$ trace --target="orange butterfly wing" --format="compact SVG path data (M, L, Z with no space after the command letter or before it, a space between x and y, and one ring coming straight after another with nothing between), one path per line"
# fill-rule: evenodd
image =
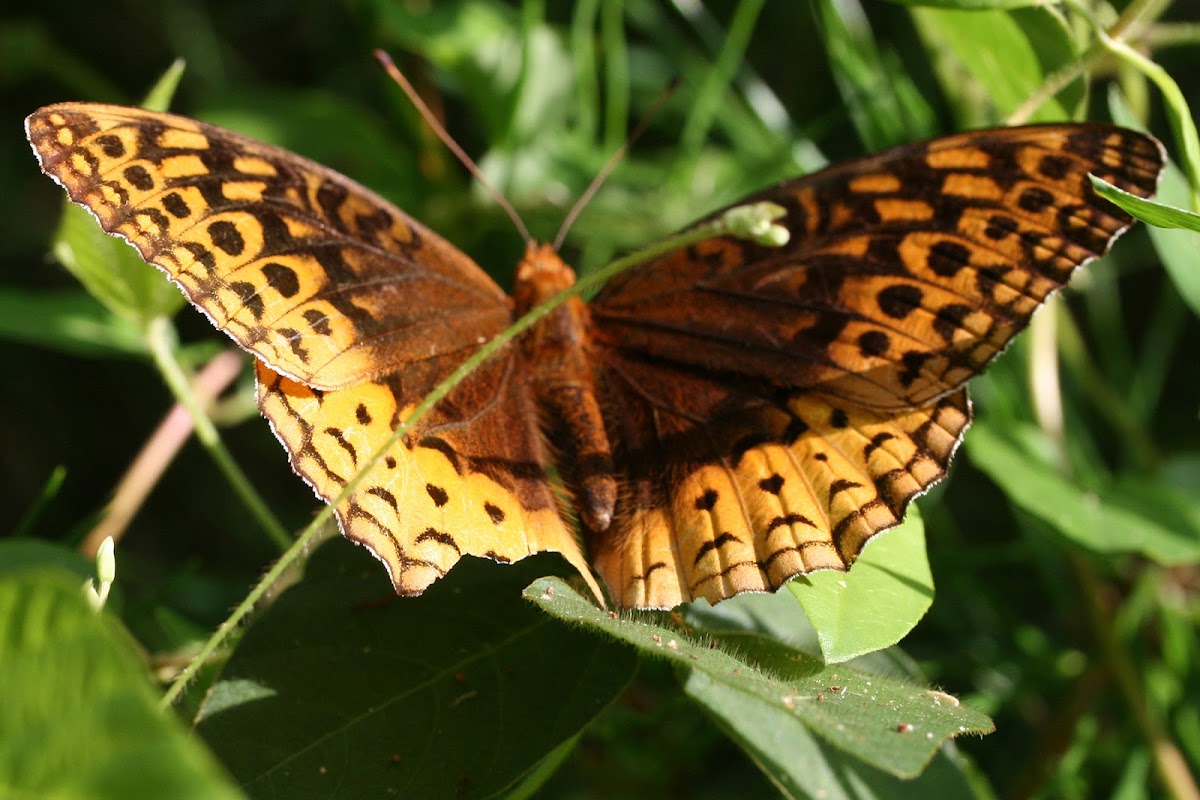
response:
M434 357L461 358L511 323L511 301L469 257L374 193L320 164L227 130L176 115L92 103L67 103L41 109L27 120L27 133L44 171L61 184L75 202L91 210L105 230L127 239L147 261L163 270L218 327L277 371L317 388L337 389Z
M781 184L742 202L770 200L784 207L791 241L778 249L720 237L674 253L613 279L593 302L593 356L610 391L610 438L618 444L616 470L626 482L611 529L588 532L589 547L599 572L622 605L668 607L697 596L716 601L743 591L770 591L797 574L824 567L846 569L872 535L898 523L910 499L942 477L970 416L962 385L985 367L1078 266L1102 254L1133 220L1091 190L1089 171L1141 197L1153 193L1163 161L1161 147L1150 137L1107 125L1051 125L972 132L902 147Z
M27 133L44 170L66 188L72 200L93 211L106 231L124 236L151 263L164 270L217 326L258 357L259 404L287 450L295 470L327 501L332 501L428 392L482 344L512 323L512 302L468 256L367 189L312 161L223 129L174 115L100 104L67 103L41 109L27 120ZM559 551L591 582L591 575L573 529L564 521L557 493L546 476L551 457L539 431L536 401L521 373L527 368L512 345L467 380L378 462L337 509L342 531L385 562L398 593L417 595L467 553L509 562L542 551Z

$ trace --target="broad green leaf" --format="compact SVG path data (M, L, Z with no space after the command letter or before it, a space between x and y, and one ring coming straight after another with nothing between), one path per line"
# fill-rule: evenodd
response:
M166 280L159 270L145 263L131 246L121 238L105 234L93 216L83 208L67 201L52 247L55 257L80 281L90 294L112 311L139 326L157 316L170 316L186 302L179 289Z
M904 800L915 797L977 797L961 764L962 757L949 740L918 776L901 778L892 773L849 758L817 736L806 726L795 724L792 713L778 704L748 700L745 694L694 669L685 681L685 691L716 718L723 729L749 753L785 797L818 800ZM888 735L898 739L906 737L924 738L926 734L915 726L910 732L892 731Z
M981 419L966 438L965 448L972 462L1001 487L1012 503L1051 526L1063 536L1081 546L1099 553L1140 553L1164 565L1193 563L1200 558L1200 516L1193 498L1167 484L1133 476L1123 476L1101 489L1091 490L1069 481L1034 453L1019 444L1021 431L1008 430L1002 433ZM1036 431L1025 431L1026 435L1036 437Z
M1200 315L1200 271L1195 255L1200 244L1195 231L1184 226L1162 227L1153 226L1148 229L1150 237L1163 266L1182 298L1195 315ZM1175 209L1187 206L1190 202L1190 194L1186 180L1181 171L1172 163L1168 163L1160 182L1156 200L1160 203Z
M941 58L939 73L947 95L959 98L958 109L971 115L959 121L968 125L994 123L1012 112L1039 88L1048 75L1072 63L1078 56L1069 32L1060 19L1048 8L1031 8L1012 11L973 11L925 7L913 9L913 17L932 55ZM1058 121L1071 117L1086 95L1083 80L1077 80L1036 109L1030 121ZM977 108L979 87L995 106L991 109ZM970 75L971 81L963 81L962 69ZM953 62L944 60L951 55Z
M11 538L0 541L0 578L11 577L32 570L46 570L52 568L56 571L75 575L80 586L85 579L94 577L94 563L81 555L74 549L40 539L28 538Z
M932 761L916 779L902 779L846 756L804 727L791 724L790 718L777 719L779 712L774 707L745 705L740 696L720 690L699 692L692 695L751 756L786 797L838 800L925 797L990 797L985 787L976 787L977 777L952 742L945 742ZM700 625L709 631L732 630L757 632L786 642L803 651L815 647L815 634L785 593L743 595L713 607L695 603L685 611L689 623ZM853 660L847 667L866 673L907 677L920 682L921 677L914 663L894 648ZM953 706L958 701L951 696L934 692L938 702Z
M198 730L251 796L300 798L441 797L493 797L523 778L575 735L625 687L637 662L631 650L585 630L564 626L521 600L521 589L556 561L538 558L503 567L468 557L420 598L396 598L383 570L362 551L339 538L320 548L304 580L286 591L244 636L200 709Z
M171 315L185 303L181 292L164 279L159 271L148 266L125 241L104 233L93 216L81 207L67 202L52 244L53 254L84 286L90 294L123 319L140 326L154 317ZM146 107L162 111L166 110L185 69L182 61L176 61L163 74L146 96ZM120 341L124 334L115 332L120 326L114 323L101 339ZM77 325L74 334L80 333Z
M537 764L524 776L506 790L504 794L505 800L524 800L535 797L542 786L574 752L582 733L565 740L548 755Z
M830 571L816 572L789 582L787 586L800 603L817 632L822 654L826 663L838 663L897 643L918 623L932 604L934 587L926 555L923 522L914 505L901 525L874 538L847 574Z
M45 291L32 292L14 288L0 288L0 336L78 355L99 356L145 354L146 348L137 328L127 318L110 313L91 296L81 290Z
M708 631L668 624L666 615L631 613L621 617L610 616L556 577L537 580L526 591L526 597L554 616L602 631L633 645L641 652L670 660L684 672L685 687L690 695L711 698L712 707L734 716L721 724L747 732L756 729L764 717L770 717L772 727L759 729L762 736L787 737L781 726L804 727L838 749L890 774L909 778L918 774L944 740L965 732L985 733L993 728L987 717L967 707L942 703L924 687L893 678L863 673L846 665L824 665L821 660L773 637L754 632Z
M0 796L19 800L125 800L129 798L166 798L215 800L240 797L212 758L171 714L160 711L144 665L140 661L127 634L106 615L93 612L84 601L77 575L44 568L0 573L0 750Z

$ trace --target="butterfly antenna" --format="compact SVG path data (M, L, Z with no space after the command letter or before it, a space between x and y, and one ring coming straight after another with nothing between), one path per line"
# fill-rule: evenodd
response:
M398 84L421 115L425 122L437 135L442 142L457 158L509 217L528 246L533 243L533 239L522 219L507 198L486 179L478 166L450 135L387 53L379 49L373 53L390 77Z
M645 131L661 109L679 87L681 80L677 75L659 95L622 146L616 150L576 201L567 214L553 242L553 250L558 251L562 244L568 231L584 208L590 201L611 173Z

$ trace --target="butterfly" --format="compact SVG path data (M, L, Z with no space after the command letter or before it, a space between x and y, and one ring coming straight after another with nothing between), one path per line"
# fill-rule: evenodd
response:
M363 468L368 473L336 510L342 532L383 561L398 594L418 595L467 554L508 562L542 551L560 552L599 593L592 566L619 606L667 608L698 597L714 602L748 591L770 591L813 569L847 570L873 535L899 523L910 500L944 477L972 413L964 390L1076 268L1104 253L1133 220L1093 192L1089 172L1142 198L1153 194L1165 155L1150 136L1104 124L1058 124L974 131L903 146L776 185L745 200L781 205L791 241L779 248L719 235L673 251L618 275L587 305L574 296L482 364L369 467L372 457L433 387L522 314L572 284L576 276L551 247L530 245L509 297L466 254L371 191L298 155L186 117L108 105L65 103L42 108L26 120L27 134L43 169L113 232L168 275L216 326L255 356L258 402L298 473L327 501Z

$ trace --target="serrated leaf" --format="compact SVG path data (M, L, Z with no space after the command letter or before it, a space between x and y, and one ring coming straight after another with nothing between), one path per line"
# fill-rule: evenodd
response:
M722 703L722 694L694 694L694 699L712 713L720 726L745 749L785 796L818 800L879 800L915 797L991 797L976 790L969 765L951 742L947 742L916 779L901 779L845 755L801 726L779 723L770 711L757 713L733 697L736 704ZM744 594L713 607L695 603L686 609L686 619L711 631L720 630L755 631L792 644L802 650L815 646L815 634L802 616L796 614L793 599L781 592L771 594ZM848 666L863 673L904 676L920 682L920 670L895 647L857 659ZM951 696L936 692L929 696L949 705L959 702Z
M989 718L966 706L941 705L924 687L893 678L866 674L846 665L825 666L819 659L762 633L731 631L707 632L666 624L668 616L634 612L614 619L559 579L545 578L534 582L525 592L526 597L554 616L605 632L631 644L644 653L668 659L685 672L685 687L692 696L703 695L724 713L740 715L726 723L741 730L760 730L761 736L785 736L779 725L802 726L838 749L892 775L906 777L918 774L944 740L965 732L984 733L993 729ZM772 728L761 729L756 722L766 715L773 720Z
M0 752L0 796L19 800L125 800L136 797L211 800L241 797L203 748L180 726L176 718L159 710L144 666L136 656L130 638L107 616L93 612L84 599L76 575L44 568L7 572L0 578Z
M303 581L285 592L245 635L200 709L198 730L252 797L354 798L396 795L426 798L491 797L505 791L576 734L626 686L637 664L633 652L605 638L557 623L522 601L520 589L555 561L541 557L502 567L468 557L420 598L396 598L387 578L364 552L339 538L322 547Z
M896 644L915 626L929 609L934 595L933 581L926 555L923 522L914 505L902 524L872 539L849 572L821 571L788 582L787 587L800 603L816 631L822 654L826 663L837 663Z

